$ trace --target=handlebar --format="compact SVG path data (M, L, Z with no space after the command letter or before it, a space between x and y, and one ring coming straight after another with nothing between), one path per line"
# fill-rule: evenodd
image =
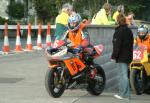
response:
M68 52L70 52L74 54L82 53L83 52L83 48L82 47L76 48L68 47Z

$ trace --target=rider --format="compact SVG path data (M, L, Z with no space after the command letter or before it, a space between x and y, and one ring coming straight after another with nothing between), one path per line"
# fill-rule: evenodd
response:
M81 21L82 20L80 15L77 13L71 13L73 14L69 16L68 23L68 31L66 31L68 40L71 42L73 48L78 48L78 49L82 47L83 48L84 48L90 45L90 41L89 34L86 28L86 24Z
M146 48L149 55L149 59L150 57L150 35L148 33L148 26L143 24L141 24L138 28L138 35L136 39L136 42L138 46Z
M86 48L90 47L94 48L90 45L90 39L89 34L86 28L87 24L86 22L85 24L83 20L82 22L81 16L77 13L72 13L72 16L71 14L68 20L68 31L66 32L67 34L67 39L68 37L67 41L68 39L71 43L73 48L74 48L73 50L75 54L78 54L79 53L80 55L81 47L83 51L86 51ZM93 70L92 68L90 74L92 79L93 77L94 79L96 72L96 71L93 67ZM87 52L89 53L88 50Z

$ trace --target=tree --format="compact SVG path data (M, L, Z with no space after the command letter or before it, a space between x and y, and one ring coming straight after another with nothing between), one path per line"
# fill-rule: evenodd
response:
M68 2L72 4L73 4L75 11L76 11L81 14L81 15L83 18L87 18L91 19L93 16L95 14L101 9L103 4L107 2L107 0L33 0L34 2L34 4L38 17L44 21L44 22L52 20L51 21L53 24L55 19L55 18L58 14L60 10L61 9L63 4ZM125 6L125 10L126 14L131 11L135 14L135 19L150 20L150 15L149 17L150 12L150 8L149 3L150 5L150 0L117 0L108 0L110 4L112 4L113 7L121 4Z
M54 19L58 13L56 12L58 11L56 7L55 0L33 0L34 6L37 13L38 18L42 20L44 24L45 22L46 24L46 21L54 20Z
M66 3L67 2L73 3L72 2L72 0L33 0L34 6L37 13L39 19L41 19L45 24L47 20L48 21L51 21L53 24L55 20L55 18L58 14L61 8L62 8L62 4Z
M19 2L14 2L16 1L12 0L8 6L7 12L10 17L16 19L20 19L24 17L24 5L23 4Z

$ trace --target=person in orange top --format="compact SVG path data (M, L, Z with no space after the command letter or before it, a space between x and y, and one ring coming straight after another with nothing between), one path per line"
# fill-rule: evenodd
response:
M138 35L136 39L136 41L137 45L142 47L146 48L148 53L150 54L150 35L148 33L148 26L147 25L143 25L143 24L139 26L138 29Z
M87 24L82 22L81 17L78 13L71 13L73 14L69 17L68 22L68 31L65 33L67 33L67 37L68 39L71 43L73 48L85 48L90 45L90 41L89 34L86 28Z

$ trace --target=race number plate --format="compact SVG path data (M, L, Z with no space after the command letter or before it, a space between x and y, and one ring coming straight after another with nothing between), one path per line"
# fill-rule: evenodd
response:
M143 51L139 50L134 50L133 53L133 60L141 60L143 57Z

